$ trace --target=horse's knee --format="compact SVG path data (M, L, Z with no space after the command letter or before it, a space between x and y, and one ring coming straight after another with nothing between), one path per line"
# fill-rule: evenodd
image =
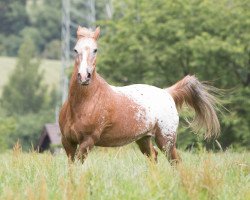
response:
M79 160L81 160L83 162L87 156L87 155L91 149L92 149L94 145L94 141L92 137L88 137L80 143L77 156Z

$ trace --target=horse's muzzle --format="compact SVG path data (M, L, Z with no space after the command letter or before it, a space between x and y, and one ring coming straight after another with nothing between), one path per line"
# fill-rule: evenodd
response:
M91 75L92 74L88 73L86 78L84 79L86 80L83 80L81 75L79 72L77 78L78 79L78 83L82 85L89 85L91 79Z

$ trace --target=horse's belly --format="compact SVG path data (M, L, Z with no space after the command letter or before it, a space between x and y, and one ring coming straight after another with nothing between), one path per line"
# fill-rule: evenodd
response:
M137 138L104 138L100 139L95 145L97 146L106 147L117 147L126 145L133 142L137 140Z
M116 147L126 145L139 139L144 136L149 135L151 135L151 132L144 132L134 133L129 131L131 130L127 129L127 132L121 132L121 131L114 133L111 132L102 134L99 140L95 145L97 146L108 147Z

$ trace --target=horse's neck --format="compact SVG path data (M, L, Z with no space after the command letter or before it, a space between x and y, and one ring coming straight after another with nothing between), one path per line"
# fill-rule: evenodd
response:
M92 79L89 85L85 86L80 85L77 80L77 73L75 72L73 73L70 84L69 95L69 102L72 109L78 106L78 105L82 105L90 100L95 95L99 95L100 92L105 92L105 89L108 89L108 85L99 75L96 71L94 71L92 77Z

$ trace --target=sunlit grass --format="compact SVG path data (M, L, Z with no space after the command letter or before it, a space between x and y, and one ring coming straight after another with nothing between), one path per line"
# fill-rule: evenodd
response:
M34 152L24 153L17 147L11 152L0 155L0 199L105 199L186 199L250 199L250 153L243 153L241 154L228 152L215 154L211 153L204 153L194 154L181 152L183 161L178 167L171 167L168 162L162 154L160 154L158 163L156 165L147 159L133 146L129 146L121 148L97 148L92 151L83 165L79 162L69 165L66 156L62 153L56 156L51 155L50 153L40 154Z

